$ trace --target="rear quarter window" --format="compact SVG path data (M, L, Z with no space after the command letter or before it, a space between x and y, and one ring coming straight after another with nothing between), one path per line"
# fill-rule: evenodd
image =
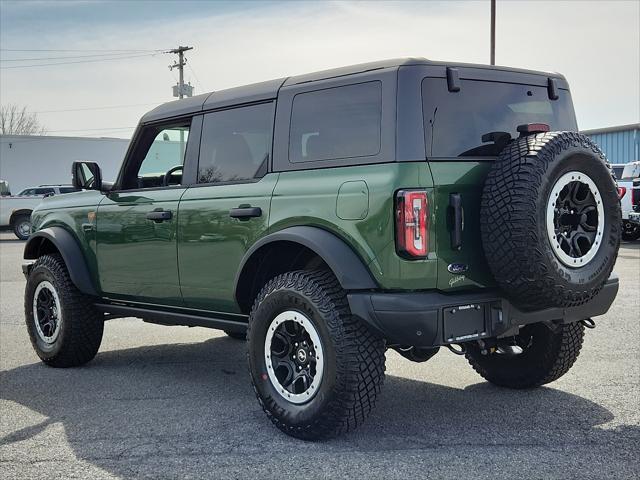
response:
M292 107L289 150L289 162L294 163L373 156L380 152L381 143L382 95L382 82L374 81L353 85L343 86L297 94L294 98Z
M498 155L508 140L519 135L516 129L518 125L530 123L544 123L549 125L552 130L577 130L571 97L569 91L560 89L558 100L549 100L546 87L507 83L471 80L462 80L460 92L449 92L446 79L440 78L424 78L422 85L422 91L426 154L428 158L479 157ZM487 137L493 133L491 140Z

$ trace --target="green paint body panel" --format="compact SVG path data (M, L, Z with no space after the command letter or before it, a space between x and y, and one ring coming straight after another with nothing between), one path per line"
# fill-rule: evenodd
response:
M481 248L478 219L481 189L491 162L450 160L429 162L403 162L267 174L256 182L120 192L105 195L93 190L46 199L33 215L36 230L58 224L73 233L78 240L101 295L114 299L232 313L241 312L235 300L234 279L244 256L254 243L269 233L293 226L314 226L330 231L345 241L360 257L383 290L461 290L494 285ZM423 260L406 260L396 254L395 243L394 195L398 189L423 188L427 190L429 203L429 256ZM462 249L458 251L451 249L447 219L450 193L462 194L465 218ZM245 220L230 218L229 210L243 206L261 207L262 216ZM173 217L168 221L156 223L146 218L146 214L157 209L170 210ZM463 274L451 274L447 268L450 263L464 263L470 268ZM95 221L89 221L89 212L97 212Z
M182 198L178 220L179 234L177 251L182 293L186 307L226 312L240 312L235 300L234 280L245 253L256 241L267 233L268 227L271 196L280 174L271 173L256 182L227 185L201 186L188 189ZM241 220L230 217L229 210L244 206L259 207L262 211L262 216Z
M436 186L434 196L435 210L434 223L432 229L435 233L436 241L435 249L438 257L438 277L437 288L441 290L459 290L472 288L494 286L494 282L485 259L480 236L480 200L485 178L492 164L492 161L470 161L453 160L449 161L433 161L428 163ZM464 224L461 250L452 250L450 238L450 229L447 223L447 210L449 203L449 196L453 193L460 193L463 202ZM468 270L463 274L453 274L448 271L448 266L453 263L467 264Z
M397 190L404 188L426 188L431 196L433 191L427 162L406 162L324 169L308 171L282 172L271 202L270 229L274 231L297 225L315 226L328 230L347 242L367 265L378 284L385 289L419 289L436 288L437 261L435 257L422 260L406 261L396 254L395 243L394 195ZM368 211L365 219L345 220L337 216L336 202L339 190L346 182L366 183L368 192Z
M105 197L100 192L89 190L44 198L42 202L32 213L32 227L34 231L50 227L63 227L76 238L87 263L94 285L98 285L98 268L96 256L96 243L95 220L89 218L89 214L95 214L98 204Z
M112 193L105 196L98 207L97 216L97 258L99 270L99 290L102 295L111 298L179 306L183 304L180 291L176 250L177 244L178 203L186 188L170 188ZM146 218L147 213L160 209L173 213L170 220L158 223Z

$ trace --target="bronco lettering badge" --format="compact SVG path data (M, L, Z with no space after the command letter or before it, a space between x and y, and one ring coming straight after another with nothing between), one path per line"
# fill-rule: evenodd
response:
M448 271L453 274L460 274L466 272L468 269L468 265L459 263L453 263L448 265Z

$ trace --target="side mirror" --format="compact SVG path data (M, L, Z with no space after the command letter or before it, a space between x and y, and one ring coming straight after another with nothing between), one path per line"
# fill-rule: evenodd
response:
M72 169L72 183L74 187L79 189L100 190L102 189L102 179L101 170L97 163L93 162L73 162Z

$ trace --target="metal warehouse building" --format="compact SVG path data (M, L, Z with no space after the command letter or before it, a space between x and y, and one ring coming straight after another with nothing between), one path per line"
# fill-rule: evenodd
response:
M614 164L622 164L640 160L640 123L625 125L603 128L582 131L582 133L588 136L600 146L609 161Z
M0 135L0 179L8 182L12 193L16 194L25 188L45 184L71 184L71 166L73 161L95 161L101 166L104 181L114 181L130 142L129 139L41 136ZM149 153L169 164L176 158L180 143L175 141L155 141Z

